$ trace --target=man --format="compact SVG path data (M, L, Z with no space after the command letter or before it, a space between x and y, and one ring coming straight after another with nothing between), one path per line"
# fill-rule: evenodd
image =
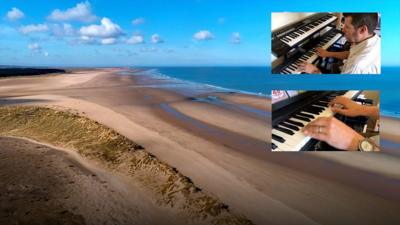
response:
M306 125L303 129L304 134L316 139L327 142L330 145L338 149L355 151L359 150L364 151L379 151L379 147L373 140L364 137L342 122L334 117L320 117ZM340 96L331 101L329 105L332 106L339 104L343 106L343 108L331 107L333 112L352 117L359 116L365 116L377 119L379 118L379 108L375 106L370 106L360 105L345 97Z
M378 13L343 13L344 19L344 26L342 30L347 41L351 43L350 51L336 52L330 52L320 48L317 49L317 54L321 57L332 57L345 61L341 71L342 74L380 74L381 70L381 65L380 50L381 48L379 35L374 33L378 22ZM304 63L299 67L301 72L317 74L322 72L314 65L309 63Z

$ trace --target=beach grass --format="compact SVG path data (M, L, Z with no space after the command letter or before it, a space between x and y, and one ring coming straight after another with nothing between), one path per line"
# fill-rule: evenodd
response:
M178 209L182 214L189 215L191 220L207 221L212 224L254 224L249 220L239 214L232 212L228 206L218 200L218 198L196 186L189 177L184 176L175 168L170 166L145 150L143 146L134 142L120 134L105 126L76 113L44 107L28 106L5 106L0 108L0 136L9 136L24 137L56 146L75 150L83 156L100 162L108 168L126 174L135 181L139 182L143 188L151 194L159 205Z

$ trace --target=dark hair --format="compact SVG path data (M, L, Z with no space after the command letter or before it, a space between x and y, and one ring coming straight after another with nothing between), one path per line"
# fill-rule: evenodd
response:
M376 28L377 27L378 19L378 13L343 13L343 16L346 17L351 17L352 19L352 24L355 28L359 28L364 25L367 27L369 34L372 34Z

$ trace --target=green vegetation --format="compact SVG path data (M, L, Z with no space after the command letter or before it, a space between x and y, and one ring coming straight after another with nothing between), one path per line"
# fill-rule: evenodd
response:
M58 73L65 73L66 71L61 69L57 69L33 68L0 68L0 77L20 76L39 75L43 74Z
M145 191L149 191L155 196L157 203L164 206L175 207L183 213L189 213L193 220L208 221L213 224L252 224L252 222L242 216L238 216L229 211L229 207L194 185L191 179L183 175L176 169L159 160L153 155L144 150L144 148L109 128L97 122L73 113L41 107L27 106L0 107L0 135L9 136L25 137L57 146L76 150L85 157L100 161L106 166L116 171L127 174L144 187Z

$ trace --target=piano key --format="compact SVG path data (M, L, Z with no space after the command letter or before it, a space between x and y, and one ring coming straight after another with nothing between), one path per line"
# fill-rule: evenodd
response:
M299 127L303 127L304 125L305 124L289 119L285 120L286 122Z
M273 128L277 130L278 130L287 134L292 135L294 134L294 132L286 128L279 126L275 127Z
M299 131L300 130L299 127L292 125L291 124L286 122L283 122L279 124L279 125L295 131Z
M285 142L285 141L286 140L281 137L274 134L272 134L272 139L282 143Z
M308 118L297 115L295 115L292 117L306 122L310 122L311 120Z
M313 115L305 113L300 112L296 114L301 116L304 117L311 119L314 119L315 117Z
M281 143L274 140L270 141L277 146L280 151L295 151L291 149L293 149L293 148L284 143Z

